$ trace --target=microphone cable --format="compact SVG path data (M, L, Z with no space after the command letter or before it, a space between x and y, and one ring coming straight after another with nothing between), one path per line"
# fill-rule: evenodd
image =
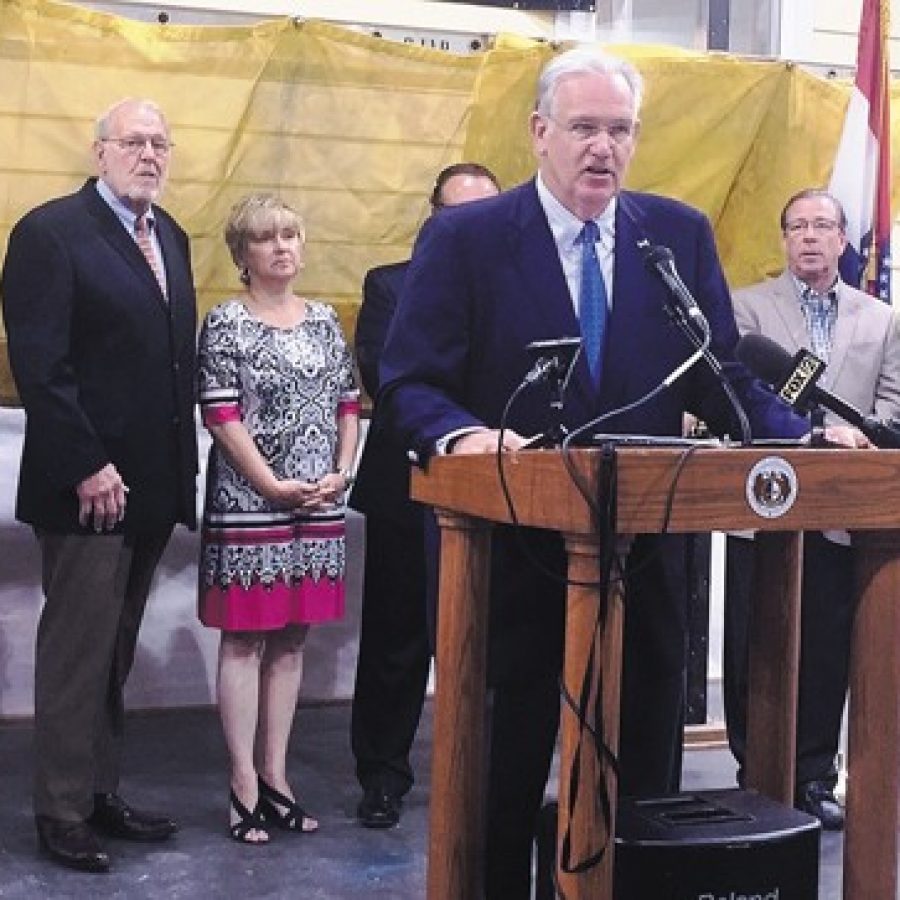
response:
M595 515L600 513L588 484L577 470L572 459L572 451L586 434L612 419L632 412L651 401L676 381L703 358L709 343L708 335L701 344L685 361L680 364L659 383L636 400L603 413L574 430L564 438L561 448L563 461L572 481Z
M560 448L561 458L571 480L598 523L603 520L604 515L588 483L577 469L572 458L572 452L577 442L587 433L615 417L629 413L651 401L703 358L703 354L708 344L708 337L699 348L649 391L635 400L598 416L566 435ZM585 582L571 579L567 575L554 571L535 555L528 546L509 487L504 461L506 453L502 448L512 408L524 391L540 379L532 376L534 367L508 398L500 417L498 443L494 453L499 482L508 514L523 553L539 571L554 582L567 586L602 588L602 581ZM671 486L666 508L670 511L677 480ZM623 579L621 566L617 565L616 581L620 583ZM682 463L675 474L680 474Z
M678 273L674 263L674 256L669 248L651 241L642 221L640 210L632 207L632 199L626 194L621 194L619 200L622 211L638 233L637 247L649 269L660 278L672 297L678 296L678 286L683 290L688 307L683 309L677 304L666 303L665 307L670 317L698 351L702 346L703 357L721 385L728 401L734 411L741 434L741 446L750 446L753 438L747 416L729 380L725 377L719 362L709 350L711 333L708 321ZM671 273L677 286L670 283L659 267L660 258L671 263ZM688 319L693 318L703 332L703 340L699 340ZM692 315L689 310L691 306L694 311Z
M598 602L592 632L592 637L578 698L570 692L561 673L559 684L560 697L564 705L577 719L578 735L568 775L568 808L567 823L560 847L559 867L566 873L583 872L598 864L609 850L609 837L612 833L612 805L606 778L600 778L594 798L606 837L596 848L578 860L572 860L571 823L580 791L581 758L589 739L600 765L605 764L617 781L619 776L619 759L606 742L602 732L602 716L597 716L597 704L603 693L603 666L597 662L597 639L608 617L611 586L625 587L625 575L622 556L617 545L617 463L615 441L606 441L601 448L597 496L593 494L572 461L573 442L587 431L612 418L640 407L673 383L702 358L706 346L701 346L658 385L636 401L606 413L573 432L564 439L561 454L569 476L586 502L598 525L600 553L598 579L594 581L576 580L552 570L530 550L517 513L506 476L503 443L512 407L526 388L541 378L530 373L509 397L501 416L498 444L495 459L501 488L516 538L525 557L548 578L563 585L591 588L598 590ZM679 458L666 500L660 533L668 532L676 488L687 461L700 444L694 444L686 448ZM594 716L589 715L596 671L597 686L594 701ZM633 575L653 560L652 555L631 571ZM554 866L553 880L558 892L556 870Z
M703 352L703 358L717 379L735 415L741 435L741 446L747 447L752 445L752 431L745 411L730 381L725 375L717 358L709 349L711 334L707 325L704 331L704 336L702 342L685 319L681 319L681 329L695 347Z

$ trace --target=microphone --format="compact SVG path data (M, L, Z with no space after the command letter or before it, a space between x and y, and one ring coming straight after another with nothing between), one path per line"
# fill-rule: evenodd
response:
M563 422L564 394L582 343L580 337L564 337L555 339L533 341L524 348L536 359L508 402L502 418L505 423L508 410L519 393L530 386L547 380L550 390L549 402L551 421L546 431L533 436L522 448L559 447L568 432Z
M712 333L707 319L678 272L674 262L674 255L668 247L651 244L641 221L643 217L638 206L632 207L632 199L626 192L619 195L620 209L638 233L636 247L643 257L645 266L662 280L678 304L666 303L665 308L670 317L696 349L697 353L689 358L685 365L672 372L663 383L666 387L670 384L702 357L719 382L734 412L741 434L741 444L748 445L751 441L751 429L745 412L730 382L724 374L721 364L709 348L712 340ZM696 327L691 327L691 320Z
M556 382L566 382L581 345L581 337L565 337L563 338L533 341L524 348L536 359L523 380L524 384L533 384L553 377Z
M704 334L710 334L708 321L690 291L684 283L676 268L672 251L663 245L652 245L645 238L638 241L638 247L642 254L647 268L658 275L677 302L680 312L695 322Z
M677 271L671 249L662 245L652 245L645 237L637 241L637 246L644 259L645 266L662 280L676 304L666 303L665 307L671 318L700 352L720 384L734 412L741 434L741 445L749 445L751 441L751 430L747 416L733 387L724 373L719 361L709 348L712 338L710 325L699 305Z
M856 427L878 447L900 449L900 431L893 425L864 414L851 404L818 385L818 381L825 369L825 363L804 347L793 356L777 343L759 334L746 334L738 341L735 352L737 359L764 381L772 385L779 397L795 409L805 411L810 403L817 403Z

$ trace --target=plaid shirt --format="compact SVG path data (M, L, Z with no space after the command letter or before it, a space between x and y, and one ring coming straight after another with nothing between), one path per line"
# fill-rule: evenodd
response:
M826 363L829 362L838 310L837 279L828 291L821 294L814 291L810 286L794 277L801 308L807 328L813 353Z

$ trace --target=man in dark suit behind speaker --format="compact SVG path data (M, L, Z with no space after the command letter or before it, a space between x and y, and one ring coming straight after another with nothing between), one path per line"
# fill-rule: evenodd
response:
M392 827L399 821L402 799L414 783L409 754L421 714L431 655L426 617L423 509L409 498L409 463L405 449L387 428L376 403L350 504L366 516L366 555L360 645L352 710L351 739L358 778L364 793L358 809L359 823L370 828ZM363 384L370 397L375 398L379 387L378 368L384 343L409 263L405 261L374 268L366 274L356 332L356 353ZM501 188L492 172L477 163L462 162L447 167L438 174L430 200L433 215L439 210L497 194Z
M93 149L98 174L73 194L47 202L25 215L12 230L2 276L3 309L13 375L27 417L16 507L17 518L33 527L41 548L44 601L37 637L35 669L35 760L34 809L40 845L57 863L88 871L107 871L110 860L96 833L137 841L167 840L178 828L170 818L133 810L118 794L124 715L123 689L133 661L139 628L155 569L176 522L195 526L196 437L193 417L196 309L187 235L156 202L163 188L173 147L164 115L152 101L126 99L98 118Z

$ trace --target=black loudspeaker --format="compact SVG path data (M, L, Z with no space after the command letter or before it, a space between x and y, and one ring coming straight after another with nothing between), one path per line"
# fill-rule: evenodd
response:
M733 789L682 794L660 799L621 801L617 821L614 893L616 900L761 900L818 900L818 883L820 824L815 818L750 791Z
M669 797L637 800L623 797L619 804L615 853L614 900L818 900L818 888L820 825L817 819L752 792L734 789L676 794ZM537 900L549 900L555 896L548 867L554 859L540 845L556 838L549 835L549 822L557 804L549 804L542 812L543 831L538 832Z

